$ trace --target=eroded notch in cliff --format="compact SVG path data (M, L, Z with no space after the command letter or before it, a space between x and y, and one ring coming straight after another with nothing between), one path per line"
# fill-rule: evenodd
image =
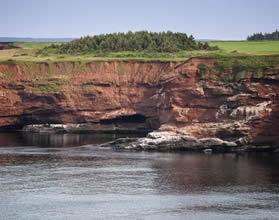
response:
M128 115L115 117L113 118L100 120L100 124L107 125L112 125L117 127L130 128L136 128L146 130L155 130L159 128L160 127L160 123L158 118L154 117L147 117L141 114L135 114L131 115Z
M100 120L100 123L103 124L121 123L144 123L146 121L146 117L140 114L133 114L135 115L130 115L120 116L113 118Z

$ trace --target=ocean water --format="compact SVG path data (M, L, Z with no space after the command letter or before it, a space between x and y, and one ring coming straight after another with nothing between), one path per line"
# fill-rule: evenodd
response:
M111 135L70 134L46 135L15 133L0 133L0 219L24 219L28 220L47 219L167 219L279 219L279 153L268 154L260 153L238 154L169 153L112 151L114 150L99 147L100 144L118 137Z

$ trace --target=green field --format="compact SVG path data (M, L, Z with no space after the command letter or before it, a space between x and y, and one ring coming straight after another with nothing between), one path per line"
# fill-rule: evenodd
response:
M167 61L171 60L176 61L183 61L190 57L208 57L226 60L231 60L238 59L241 63L244 60L249 60L250 65L254 61L257 63L262 60L267 60L263 57L268 56L276 57L274 62L277 62L279 55L279 41L261 41L257 42L251 41L217 41L208 43L212 46L218 46L220 50L215 50L211 51L207 50L182 51L175 53L168 53L150 52L144 51L140 52L134 51L112 52L101 52L103 53L93 52L73 55L67 54L59 54L50 49L42 49L52 44L48 42L30 42L14 43L14 45L20 47L20 48L4 50L0 50L0 62L6 62L29 61L40 62L45 61L49 62L64 61L78 61L105 60L154 60Z
M13 43L15 46L20 47L24 49L42 49L46 47L51 45L53 43L49 42L17 42Z
M218 41L214 42L209 42L210 46L217 46L222 50L227 53L232 53L230 52L236 53L240 53L252 55L270 55L279 54L279 41Z

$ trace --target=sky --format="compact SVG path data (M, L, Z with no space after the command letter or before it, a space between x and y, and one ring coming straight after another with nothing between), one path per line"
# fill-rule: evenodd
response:
M145 30L152 31L169 31L182 32L193 35L197 39L236 40L246 39L247 35L256 32L271 32L278 28L279 30L279 0L0 0L0 37L30 37L39 38L46 37L51 38L76 37L114 32L121 32Z

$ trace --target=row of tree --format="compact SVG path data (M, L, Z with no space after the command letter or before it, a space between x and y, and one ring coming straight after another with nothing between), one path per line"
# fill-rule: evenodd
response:
M212 48L206 43L196 42L191 34L189 37L186 33L161 32L150 32L146 31L132 32L131 31L126 33L115 33L90 36L83 37L79 39L76 39L70 42L57 45L50 46L57 49L61 53L80 53L94 51L142 51L165 52L177 52L183 50L202 50L215 49L217 48Z
M261 33L255 33L247 37L248 42L249 41L256 40L279 40L279 31L277 30L271 33L265 33L259 32Z

